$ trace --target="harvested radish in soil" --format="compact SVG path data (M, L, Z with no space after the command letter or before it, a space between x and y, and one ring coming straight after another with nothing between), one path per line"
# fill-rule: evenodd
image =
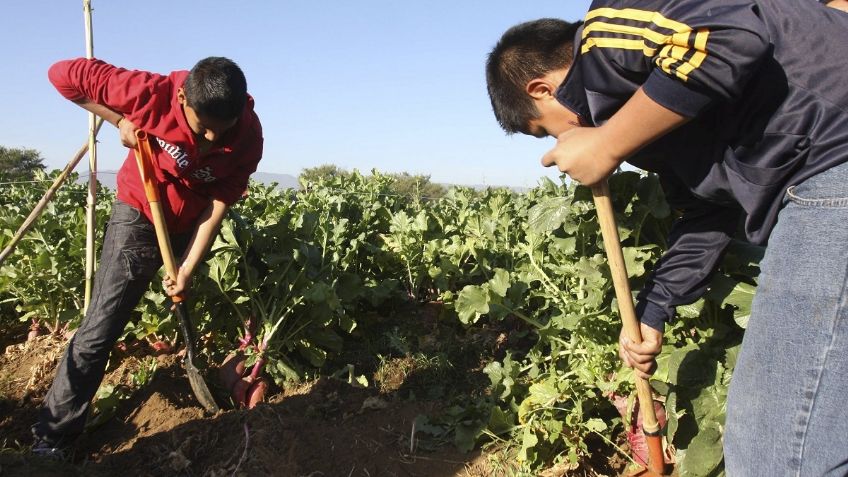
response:
M250 387L247 392L246 400L248 409L253 409L258 403L264 402L264 398L268 387L268 384L265 379L260 377Z
M31 341L42 334L40 325L37 320L33 319L31 324L29 327L29 331L27 337L27 341Z
M245 322L245 336L239 340L239 348L227 356L219 369L219 377L224 387L230 391L230 395L236 407L251 409L264 400L269 384L261 375L267 361L264 354L270 340L279 325L280 321L268 331L264 335L263 339L257 344L253 344L254 338L255 319L252 317ZM256 354L256 360L251 368L249 375L245 376L247 359L246 352L252 345L252 349Z
M642 417L639 406L638 397L635 401L629 419L627 417L628 398L625 396L613 395L611 399L619 413L630 424L626 429L626 437L631 449L631 453L634 460L641 465L646 466L648 465L649 454L646 437L642 428ZM654 405L657 419L661 428L665 427L667 420L663 403L655 400ZM674 463L672 457L665 451L664 459L667 464Z
M245 363L246 359L242 351L236 351L229 354L225 359L218 371L220 380L225 389L232 390L237 381L241 379L244 375L245 369Z
M238 380L232 388L231 392L231 396L234 402L237 407L244 407L246 403L247 392L253 382L253 378L251 376L247 376Z
M169 354L173 352L173 347L168 343L161 340L150 342L150 346L154 351L156 355Z

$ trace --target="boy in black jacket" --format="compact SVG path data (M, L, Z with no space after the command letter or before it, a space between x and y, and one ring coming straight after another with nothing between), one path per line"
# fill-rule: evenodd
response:
M729 475L845 475L848 467L848 410L841 401L848 384L848 112L848 68L838 40L848 29L848 15L804 0L659 0L625 1L595 0L581 25L546 19L519 25L507 31L489 56L486 79L496 117L506 132L557 137L557 145L541 160L588 186L603 180L625 161L659 175L670 203L684 212L671 231L668 249L638 297L637 306L644 341L638 346L621 337L621 358L645 377L651 373L662 343L664 323L673 317L675 306L696 300L702 293L741 216L745 218L745 230L750 242L770 245L763 261L758 291L730 390L725 438L725 463Z

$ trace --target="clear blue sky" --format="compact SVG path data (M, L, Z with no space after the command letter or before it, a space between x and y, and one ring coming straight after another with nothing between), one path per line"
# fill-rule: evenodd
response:
M494 119L485 89L484 61L500 34L515 23L543 17L582 19L590 0L476 1L428 1L406 2L382 0L306 2L280 1L181 1L149 0L142 2L93 0L94 56L120 66L163 73L188 68L205 56L228 56L244 69L265 134L265 152L259 171L297 175L301 169L329 162L350 169L430 174L436 182L522 186L534 186L542 176L557 177L556 171L542 168L538 160L554 141L504 135ZM45 71L56 60L86 55L82 0L8 1L3 10L4 21L0 34L4 57L1 85L0 145L39 149L49 168L62 168L87 138L87 113L61 97L48 82ZM105 124L99 136L99 170L118 169L126 154L113 127ZM87 172L85 160L76 171Z

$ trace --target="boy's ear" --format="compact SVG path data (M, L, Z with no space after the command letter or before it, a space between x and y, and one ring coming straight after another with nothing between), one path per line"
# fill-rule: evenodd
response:
M184 90L181 86L177 92L177 98L180 103L184 105L186 102L186 98Z
M541 76L530 80L526 85L524 90L534 99L547 99L556 97L556 93L559 87L565 79L570 68L565 67L552 70Z
M525 90L533 99L543 99L550 96L554 96L556 91L557 86L552 85L548 79L544 77L531 79L526 85Z

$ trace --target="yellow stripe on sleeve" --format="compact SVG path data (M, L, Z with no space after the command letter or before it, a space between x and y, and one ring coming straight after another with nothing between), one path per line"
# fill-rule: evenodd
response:
M696 35L694 46L695 52L689 60L681 65L676 72L677 76L685 81L688 80L688 75L702 64L707 57L706 46L709 35L709 31L705 29L700 29Z
M607 22L597 21L585 26L583 32L583 39L587 38L591 33L600 32L616 33L637 36L644 38L658 44L663 44L667 40L668 36L644 27L637 27L612 23Z
M666 18L658 12L628 8L629 9L600 8L588 12L585 18L586 25L583 31L583 44L580 52L585 54L594 47L633 50L641 50L645 56L654 57L660 45L664 45L660 52L660 58L655 59L656 64L669 75L673 74L684 81L688 81L689 75L703 63L707 56L707 43L710 30L702 29L697 31L693 45L689 45L693 29L684 23ZM598 18L629 20L649 24L643 27L622 24L601 20L591 21ZM596 35L600 33L608 33L638 37L640 39L611 38ZM673 31L674 33L665 34L652 29L651 25ZM695 51L688 60L683 60L691 50ZM675 64L680 64L675 71L673 68Z
M653 56L657 49L646 46L643 40L636 40L613 38L597 37L587 38L581 49L582 54L588 52L591 48L596 46L602 48L613 48L631 50L643 50L643 53L647 56Z
M628 9L600 8L588 12L585 18L586 23L593 19L598 17L619 18L652 23L660 27L674 31L678 33L691 31L692 29L684 23L679 22L666 18L658 12L628 8Z

